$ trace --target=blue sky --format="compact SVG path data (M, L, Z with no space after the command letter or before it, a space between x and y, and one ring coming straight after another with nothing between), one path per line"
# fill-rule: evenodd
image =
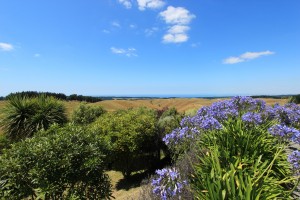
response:
M66 94L101 95L170 95L174 94L191 95L224 95L293 94L300 93L299 83L300 71L300 0L294 0L225 0L86 0L0 0L0 96L19 91L40 91L61 92Z

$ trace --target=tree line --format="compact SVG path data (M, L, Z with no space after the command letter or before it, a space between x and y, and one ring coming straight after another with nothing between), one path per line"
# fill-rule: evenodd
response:
M19 96L23 97L34 98L43 95L50 97L55 97L56 99L68 101L72 101L74 100L79 101L83 101L91 103L102 101L103 99L100 97L87 96L74 94L69 95L65 95L64 93L43 92L31 91L21 91L23 92L19 92L11 93L8 95L4 97L0 97L0 100L6 100L13 96Z

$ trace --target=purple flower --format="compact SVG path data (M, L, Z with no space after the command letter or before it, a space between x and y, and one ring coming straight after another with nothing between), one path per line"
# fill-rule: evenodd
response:
M300 144L300 131L296 129L294 129L293 134L291 138L292 141L298 144Z
M289 161L292 165L294 169L299 169L300 167L299 162L300 164L300 151L296 150L297 151L293 151L288 157L288 163Z
M294 134L300 134L298 130L294 128L291 128L287 126L279 124L273 126L268 129L269 133L275 136L285 137L292 138Z
M217 130L222 129L222 126L215 118L211 117L205 117L207 118L203 118L200 125L200 128L206 130Z
M257 125L261 124L263 122L262 119L261 115L259 113L247 112L249 113L245 113L242 117L242 120L247 123L249 123Z
M152 186L154 187L153 192L154 194L158 195L162 199L168 199L169 197L173 197L178 195L180 198L180 194L185 185L187 185L187 181L182 181L180 175L180 173L174 168L169 168L167 169L165 168L161 170L156 170L156 174L159 175L157 179L152 180Z

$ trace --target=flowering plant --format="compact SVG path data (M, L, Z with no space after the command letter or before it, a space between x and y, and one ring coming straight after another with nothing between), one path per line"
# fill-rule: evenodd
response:
M193 185L195 195L201 199L214 199L218 196L223 198L244 199L249 195L256 198L257 196L264 197L271 195L274 197L284 198L289 196L292 189L291 185L295 185L292 169L298 170L300 163L300 153L295 151L287 158L285 151L291 142L300 144L300 106L292 103L283 106L276 104L273 106L268 106L264 101L247 97L233 97L235 98L214 103L210 106L200 108L195 116L189 116L184 118L181 122L181 127L176 129L162 139L175 154L181 154L181 156L176 155L175 159L184 157L191 148L197 149L199 159L191 164L195 170L194 174L191 174L189 182ZM246 184L243 188L238 180ZM213 192L208 192L208 188L214 188ZM228 181L228 184L222 184L223 181ZM216 179L216 171L220 172ZM165 183L160 182L161 186ZM218 185L213 186L214 182ZM232 182L229 188L229 182ZM236 197L239 192L239 198ZM260 171L256 171L259 167ZM223 174L231 174L227 176ZM213 194L217 196L210 196Z

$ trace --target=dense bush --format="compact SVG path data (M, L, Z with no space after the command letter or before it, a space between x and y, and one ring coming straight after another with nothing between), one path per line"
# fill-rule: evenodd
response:
M290 96L289 102L292 103L300 104L300 93L299 95L295 95L291 97Z
M113 169L120 171L127 177L134 171L144 169L148 169L159 159L158 134L156 123L156 113L152 110L144 108L137 109L122 110L111 113L107 113L98 118L96 122L91 125L91 129L106 137L111 143L111 150Z
M100 116L106 112L102 107L98 106L92 106L85 104L87 103L81 103L79 107L75 109L72 115L72 120L75 124L84 125L85 125L89 124L93 122Z
M33 138L29 138L20 142L13 144L11 149L5 150L3 155L0 158L0 198L5 199L22 199L24 198L37 199L102 199L111 197L111 186L108 176L104 172L106 164L105 162L108 148L107 143L95 133L90 132L83 128L71 125L63 128L55 126L46 131L40 133Z
M67 120L65 112L65 108L63 104L59 101L52 97L48 97L44 95L40 96L36 98L29 98L21 96L15 95L17 96L12 96L8 99L8 103L4 109L3 109L1 125L2 126L7 137L13 140L18 140L27 137L31 137L35 133L40 130L45 130L49 128L53 124L64 124Z
M153 191L161 199L177 199L182 196L183 186L183 181L187 181L195 199L272 199L277 198L288 199L297 185L296 181L300 166L300 152L295 151L287 158L286 152L290 142L300 143L300 134L299 130L300 120L300 107L295 104L288 104L284 106L274 105L274 107L266 106L264 101L254 99L246 97L235 97L234 99L213 103L211 107L204 107L199 110L196 116L190 117L185 117L181 122L181 127L176 129L165 137L164 141L175 154L174 166L179 168L171 168L174 172L166 174L161 171L157 171L157 177L152 181ZM187 173L184 167L178 165L182 160L190 162L185 162Z
M0 154L2 154L3 149L9 148L10 144L10 142L8 138L7 139L6 135L2 134L0 134Z

